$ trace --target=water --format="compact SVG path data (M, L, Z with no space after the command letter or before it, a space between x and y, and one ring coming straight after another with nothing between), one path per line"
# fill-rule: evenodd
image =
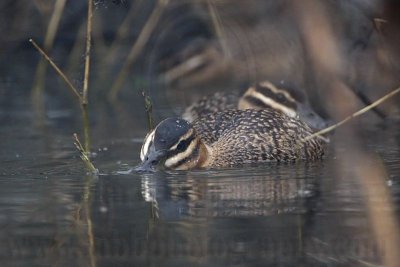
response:
M148 174L129 173L128 170L138 163L141 141L145 132L145 124L140 121L127 126L124 118L129 115L121 113L112 118L95 116L92 131L94 141L95 163L101 174L97 177L88 176L72 143L71 133L80 128L79 116L73 108L49 109L45 125L41 127L34 126L35 118L30 108L28 95L14 93L13 101L1 109L0 178L0 258L3 266L189 266L364 266L368 264L381 264L381 255L376 244L367 211L365 194L349 169L340 173L336 170L341 163L331 151L322 162L290 164L273 164L251 168L181 172L165 171ZM397 211L400 206L399 124L389 123L386 127L371 123L366 134L371 149L380 153L388 172L387 186L393 196ZM114 133L106 128L115 123Z
M15 1L1 9L5 21L1 36L0 67L0 266L238 266L382 266L385 253L390 247L389 239L398 232L382 229L381 240L377 242L371 210L389 210L382 203L385 197L369 199L364 186L377 187L376 181L366 182L356 177L353 166L342 160L342 156L353 151L341 141L335 151L330 149L323 161L313 163L273 164L250 168L180 172L171 170L142 175L128 171L138 163L141 142L146 133L146 122L140 90L148 88L153 99L156 121L177 114L196 97L215 90L245 89L247 85L265 77L275 78L280 83L287 80L306 90L319 111L330 105L323 101L326 84L317 82L326 67L311 66L313 48L304 46L306 39L299 30L301 25L289 1L221 1L217 5L223 30L222 35L213 27L214 21L208 14L210 9L199 4L180 6L181 1L170 1L171 5L129 71L129 75L116 103L111 103L105 98L154 7L155 1L96 1L89 101L93 160L100 173L98 177L88 176L73 144L72 133L81 133L82 124L78 106L63 82L48 68L46 80L44 113L32 109L31 91L39 55L26 40L33 38L42 46L51 10L34 1L29 5L20 5ZM345 63L340 76L353 90L361 90L372 99L376 99L398 84L398 68L392 58L396 58L396 29L393 9L387 2L386 12L365 1L350 1L338 4L328 1L326 10ZM359 118L364 146L376 156L373 166L381 159L388 173L382 179L394 205L395 222L399 223L400 197L400 121L390 119L385 123L370 114ZM84 50L77 47L86 42L77 31L86 27L86 1L68 1L50 54L77 86L82 84ZM187 60L199 57L202 63L176 76L176 69ZM128 17L129 26L127 38L118 39L120 25ZM398 104L394 101L381 109L389 114L398 112ZM382 21L390 21L379 26L371 14L381 14ZM159 85L160 77L169 78L173 85ZM320 32L323 24L318 22L316 33ZM387 220L387 214L383 212L380 221Z

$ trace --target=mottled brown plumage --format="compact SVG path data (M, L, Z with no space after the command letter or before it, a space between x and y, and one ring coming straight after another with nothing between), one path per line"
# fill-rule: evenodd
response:
M314 129L319 130L326 127L327 123L315 112L311 108L303 92L293 87L279 88L267 80L249 87L242 95L237 92L219 92L203 97L185 109L181 117L190 122L209 114L222 111L229 109L238 109L242 110L249 109L273 109L281 112L291 117L298 118L306 123Z
M222 112L209 114L193 122L193 126L203 142L212 148L212 152L209 165L213 167L235 166L245 164L269 161L282 161L287 162L299 159L314 160L321 158L324 152L322 140L314 139L304 144L299 141L311 134L312 130L304 123L297 119L288 117L280 112L270 109L268 110L229 110Z
M237 109L238 103L240 97L239 93L231 92L215 92L215 93L203 97L185 109L184 113L182 114L182 118L190 122L192 122L201 117L208 114L223 111L229 109Z
M239 166L245 164L253 164L271 161L291 162L302 159L311 161L322 158L324 151L324 142L316 138L302 144L301 139L312 134L312 130L303 122L271 109L263 110L229 110L209 114L198 119L191 124L184 120L177 118L171 118L163 121L146 137L141 153L142 165L141 169L146 169L164 162L165 167L175 169L212 168Z

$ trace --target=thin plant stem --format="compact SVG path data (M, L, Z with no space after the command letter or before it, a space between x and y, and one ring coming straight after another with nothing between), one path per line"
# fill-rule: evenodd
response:
M90 161L89 157L90 149L89 119L88 110L88 91L89 79L90 61L91 39L92 24L93 10L93 0L88 0L88 14L87 29L86 44L85 63L85 67L83 87L83 96L80 95L78 91L72 83L68 78L63 72L53 61L47 54L33 39L29 39L29 41L41 54L50 64L54 69L62 78L66 83L71 91L77 98L80 104L82 113L83 126L85 145L85 147L82 146L77 136L78 135L74 135L76 140L75 144L77 148L81 154L81 158L85 164L88 170L93 173L98 173L97 169L93 165ZM61 1L56 3L62 3Z
M98 173L98 169L95 168L89 157L87 152L86 152L79 139L77 134L75 133L73 134L74 140L74 144L77 149L80 153L80 157L84 163L86 168L90 171L90 173L97 175Z
M61 70L46 53L46 52L43 51L33 39L29 39L29 41L42 55L50 64L54 69L61 77L66 83L73 94L77 97L80 102L82 102L82 98L78 91L72 83Z
M144 99L145 110L146 112L148 125L149 131L153 130L154 128L154 122L152 112L152 102L150 97L143 89L142 91L142 95Z
M90 152L90 141L89 124L88 101L89 78L90 68L91 39L92 31L93 5L93 0L88 0L87 28L86 37L85 64L83 87L83 95L81 99L81 105L83 120L83 128L84 134L85 146L84 151L76 133L74 136L77 144L77 148L81 150L81 157L89 170L90 168L92 173L98 174L98 170L94 166L90 160L89 156ZM86 184L84 194L84 201L85 215L87 227L88 249L90 267L96 267L96 261L94 244L93 227L91 216L91 206L89 202L91 193L90 188L92 178Z
M89 80L90 62L91 42L92 21L93 15L93 0L88 0L88 9L87 28L86 41L85 62L84 78L83 87L83 95L82 104L85 105L88 103L88 88Z
M115 100L120 89L125 81L129 69L133 64L138 56L139 56L150 37L153 31L162 15L165 8L169 1L170 0L158 0L156 5L149 18L143 28L136 41L132 47L127 57L127 59L121 69L116 79L111 87L111 90L109 95L110 99Z
M392 97L400 92L400 87L399 87L382 97L377 100L371 104L354 113L337 123L313 134L308 136L300 141L305 142L312 139L316 137L322 137L322 135L327 133L335 129L354 118L355 118L374 108L385 101Z
M90 140L89 125L88 102L88 93L89 79L90 63L91 41L92 24L93 12L93 0L88 0L88 7L87 30L86 40L85 63L84 79L83 90L83 96L81 104L82 108L83 116L83 121L85 144L85 151L87 155L90 153ZM93 227L90 210L91 211L89 202L90 198L90 187L88 182L85 188L85 202L87 230L87 234L89 243L89 253L90 267L96 267L96 261L94 245ZM93 167L95 166L90 162Z
M84 138L85 142L84 143L85 147L85 152L89 154L90 152L90 136L89 119L88 104L82 103L81 105L82 113L83 119L82 117L83 122L83 126Z
M80 95L75 87L65 74L61 70L41 48L31 39L29 40L33 45L49 62L56 71L64 80L75 95L77 96L81 106L83 120L84 142L85 146L84 150L86 154L90 152L90 141L89 126L88 103L88 89L89 79L90 61L91 39L91 34L93 11L93 4L92 0L88 0L88 17L86 43L85 63L85 67L83 89L83 96Z
M82 112L83 118L83 128L84 134L85 152L90 154L90 131L89 124L88 101L89 78L90 68L90 63L91 41L92 26L93 10L93 0L88 0L88 9L86 41L85 62L84 78L83 85L83 95L81 99Z

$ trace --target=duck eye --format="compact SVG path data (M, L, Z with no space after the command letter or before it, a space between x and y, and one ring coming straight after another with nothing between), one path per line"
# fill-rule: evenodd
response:
M285 97L282 93L278 93L277 96L277 100L281 102L285 101L286 98Z
M182 151L184 149L185 143L186 142L183 141L179 142L179 143L177 147L177 150L180 151Z

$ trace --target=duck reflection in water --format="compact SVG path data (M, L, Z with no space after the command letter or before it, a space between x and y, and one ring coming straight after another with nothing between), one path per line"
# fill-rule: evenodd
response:
M150 202L156 207L156 215L164 219L174 220L185 216L204 217L242 217L265 216L290 213L304 213L308 208L307 201L316 194L318 184L315 175L318 171L318 163L310 167L306 164L301 164L296 166L288 164L272 164L271 168L237 169L215 171L180 173L159 172L151 174L142 174L142 195L145 201Z

